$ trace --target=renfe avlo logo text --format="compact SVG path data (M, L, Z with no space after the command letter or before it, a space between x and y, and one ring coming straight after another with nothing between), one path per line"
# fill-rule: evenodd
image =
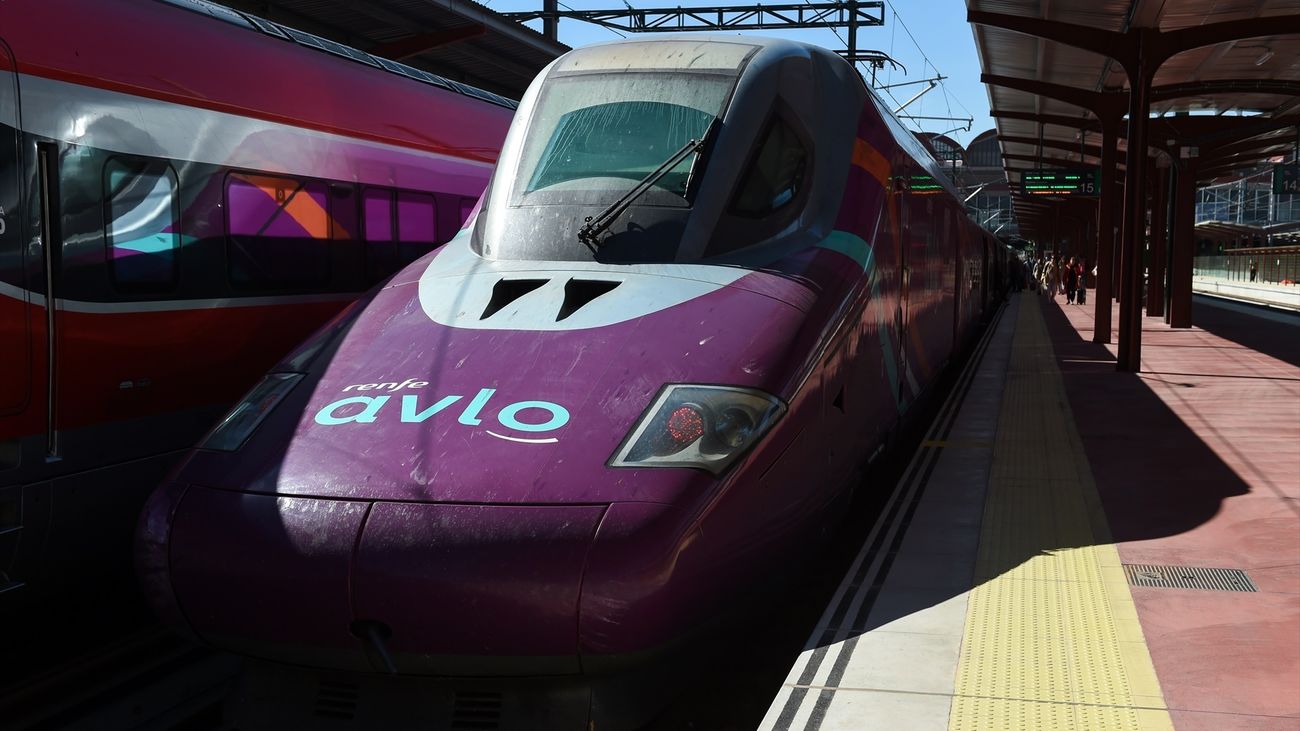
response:
M393 393L405 389L423 389L429 382L410 379L399 382L348 385L342 391L388 391L382 395L350 396L328 403L315 414L314 422L327 427L352 423L374 423L382 414L388 417L395 410L389 405L393 398ZM518 432L535 433L554 431L568 423L570 415L566 408L556 403L538 400L511 402L496 413L496 421L507 429ZM401 396L397 413L401 423L423 423L463 400L463 395L447 395L431 403L421 403L421 395L408 393ZM482 424L480 415L492 399L497 390L490 388L481 388L463 407L456 421L463 426L478 426ZM524 439L506 436L486 430L492 436L511 441L530 442L553 442L557 439ZM528 411L544 412L547 418L540 421L535 417L542 415Z

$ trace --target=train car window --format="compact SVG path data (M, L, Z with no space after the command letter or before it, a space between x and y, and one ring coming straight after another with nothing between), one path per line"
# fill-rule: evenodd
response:
M430 251L439 243L437 220L437 209L435 197L431 194L403 191L399 191L396 198L397 202L398 250L399 267L414 261Z
M411 191L395 191L383 188L366 188L363 192L363 227L366 246L366 267L371 281L377 281L389 275L428 252L438 244L437 207L435 197L430 194Z
M329 221L331 229L330 233L333 240L356 240L358 228L357 195L354 187L346 184L331 184L329 188L330 196Z
M105 163L104 178L105 226L110 276L120 290L168 290L174 288L177 276L176 253L179 246L179 216L176 194L178 184L176 174L165 161L112 157Z
M226 182L227 222L230 279L235 286L258 288L290 288L326 283L330 274L329 247L321 244L330 240L331 224L327 183L288 177L240 173L230 173Z
M802 185L807 164L807 150L797 134L788 124L778 118L770 125L759 146L756 154L742 178L742 184L732 206L734 212L742 216L757 217L765 216L789 204L797 195Z
M375 188L365 188L362 195L363 205L363 238L368 242L376 243L393 241L393 191L389 189Z
M394 214L394 191L390 189L367 187L362 192L363 238L365 242L365 257L368 282L375 282L396 271L398 264Z
M437 242L437 214L435 198L430 194L402 191L398 191L397 198L398 241L404 245L411 245L409 251L424 248L412 260L426 252Z

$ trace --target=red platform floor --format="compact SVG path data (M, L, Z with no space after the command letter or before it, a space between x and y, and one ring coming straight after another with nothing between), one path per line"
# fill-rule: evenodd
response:
M1141 374L1123 374L1114 369L1116 345L1092 344L1094 307L1068 305L1060 297L1044 311L1073 411L1122 562L1245 569L1258 588L1258 593L1131 587L1140 620L1175 728L1181 731L1245 729L1300 729L1300 326L1195 302L1194 328L1173 331L1159 318L1144 318Z

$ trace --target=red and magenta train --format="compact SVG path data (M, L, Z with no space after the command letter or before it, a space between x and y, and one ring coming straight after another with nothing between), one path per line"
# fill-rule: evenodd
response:
M371 286L455 235L485 186L515 108L513 101L202 0L20 0L0 4L0 595L87 574L100 558L128 566L131 529L144 496L174 459L283 353Z

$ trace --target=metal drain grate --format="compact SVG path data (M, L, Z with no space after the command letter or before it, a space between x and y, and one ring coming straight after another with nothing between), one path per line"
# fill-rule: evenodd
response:
M500 724L502 711L502 694L498 692L457 692L452 717L451 729L461 730L498 729Z
M1124 564L1123 568L1131 585L1162 588L1180 588L1246 592L1257 592L1258 590L1245 572L1238 569L1230 569L1131 564Z
M351 720L355 716L358 699L358 686L352 682L323 679L319 683L317 699L313 712L318 717L342 720Z

